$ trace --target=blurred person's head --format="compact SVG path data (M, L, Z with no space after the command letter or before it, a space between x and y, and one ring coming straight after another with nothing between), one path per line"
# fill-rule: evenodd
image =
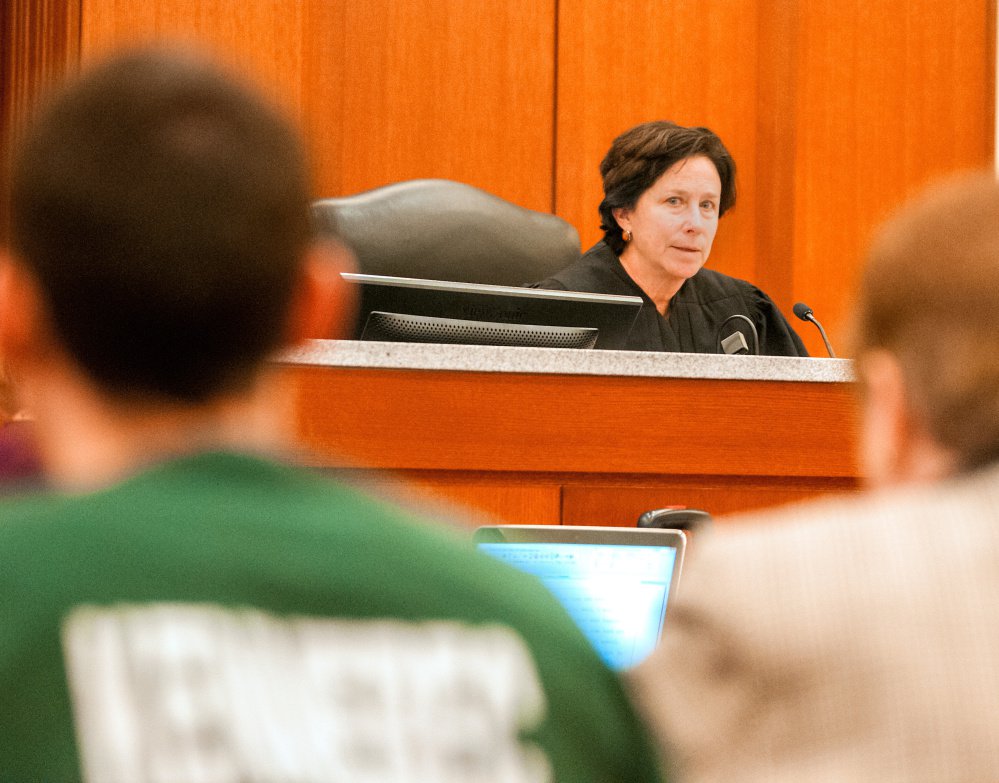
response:
M871 484L878 485L937 479L955 472L974 469L999 459L999 187L993 175L981 174L961 177L931 188L904 207L883 225L873 241L860 287L855 332L857 370L863 391L862 461Z
M25 271L36 290L46 331L99 390L118 399L193 404L248 388L262 360L291 337L289 319L312 240L309 219L310 184L302 148L295 133L277 111L252 92L197 56L147 49L120 56L88 72L62 92L39 115L16 153L12 186L12 266Z

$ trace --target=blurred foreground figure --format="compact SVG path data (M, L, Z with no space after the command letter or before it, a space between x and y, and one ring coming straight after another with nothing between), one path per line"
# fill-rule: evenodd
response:
M660 649L635 674L632 684L686 781L927 781L972 782L995 779L999 768L999 622L999 258L999 187L992 176L975 176L932 189L886 224L872 246L858 301L856 367L862 391L862 461L873 491L854 499L827 501L745 519L698 539Z
M274 351L308 337L337 333L331 322L350 317L337 272L349 256L339 245L314 243L309 224L309 185L299 141L270 106L199 59L144 51L120 57L85 75L41 114L15 159L12 250L0 266L0 353L14 366L25 401L36 416L39 448L55 492L6 504L0 515L0 779L15 781L167 782L289 781L655 781L654 754L618 683L544 588L384 503L286 462L286 404L265 364Z

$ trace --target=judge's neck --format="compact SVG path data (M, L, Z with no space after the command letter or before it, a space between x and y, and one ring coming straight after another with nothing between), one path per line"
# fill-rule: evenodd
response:
M286 395L280 393L277 379L261 376L250 390L195 404L157 401L124 402L106 397L85 381L39 386L32 389L32 403L37 425L38 446L48 480L59 490L74 492L89 491L113 484L155 462L201 451L222 449L255 452L277 452L284 448L284 433L291 418Z
M628 245L619 257L620 262L625 270L632 279L653 302L657 310L663 317L667 315L670 303L686 279L666 274L661 266L650 262L643 256L633 251L633 245Z

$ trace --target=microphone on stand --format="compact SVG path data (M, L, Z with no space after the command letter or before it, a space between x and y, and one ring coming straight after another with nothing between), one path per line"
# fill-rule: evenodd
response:
M815 325L818 329L822 338L828 353L831 358L836 358L833 350L827 337L824 329L821 324L814 316L812 308L801 302L799 302L793 305L793 311L795 316L804 321L809 321Z

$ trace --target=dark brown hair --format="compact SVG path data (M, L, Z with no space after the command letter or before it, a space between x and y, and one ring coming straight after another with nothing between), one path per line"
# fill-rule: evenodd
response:
M626 248L621 229L612 213L615 209L632 208L641 196L662 174L679 161L696 156L704 156L710 159L717 169L721 182L719 217L734 206L736 198L734 161L718 136L708 129L701 127L684 127L668 121L651 121L634 127L616 137L599 167L603 180L604 198L599 207L604 240L618 256Z
M15 159L12 206L12 247L40 284L55 332L79 365L102 388L117 395L162 398L193 402L247 385L260 362L280 343L293 288L311 235L308 212L310 189L303 151L294 131L270 105L205 61L186 53L147 50L121 55L91 71L55 98L30 128Z

